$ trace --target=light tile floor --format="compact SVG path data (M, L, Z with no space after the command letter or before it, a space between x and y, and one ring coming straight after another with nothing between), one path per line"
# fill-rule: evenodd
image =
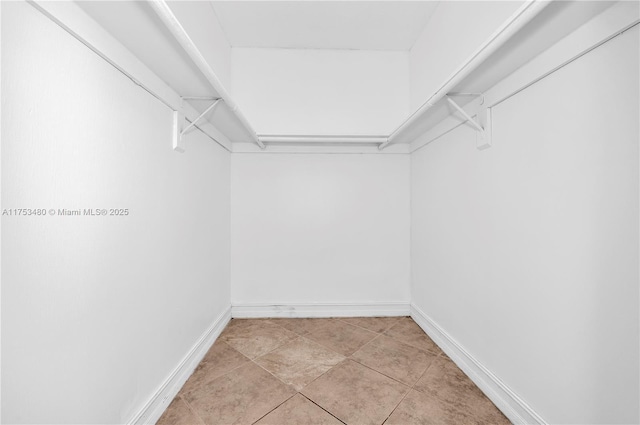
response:
M508 420L472 382L409 317L395 318L272 319L233 319L223 332L160 419L158 425L269 424L330 425L343 423L352 425L509 424Z

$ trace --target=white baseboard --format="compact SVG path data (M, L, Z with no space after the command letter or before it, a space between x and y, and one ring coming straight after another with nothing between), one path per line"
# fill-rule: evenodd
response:
M228 323L231 318L231 308L227 308L203 334L183 359L144 406L140 410L128 423L130 425L155 424L182 387Z
M452 337L420 309L411 303L411 317L469 377L506 416L513 424L534 424L547 425L546 421L539 415L519 397L505 384L468 352Z
M302 318L347 317L400 316L408 316L410 313L410 304L408 303L324 303L302 304L233 304L231 308L231 314L233 318L262 318L277 317Z

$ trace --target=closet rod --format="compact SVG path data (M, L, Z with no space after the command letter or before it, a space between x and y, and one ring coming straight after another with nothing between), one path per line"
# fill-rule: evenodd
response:
M482 63L517 32L529 22L547 6L550 2L547 0L530 0L522 6L459 68L446 80L444 84L394 131L385 142L380 145L378 149L383 149L394 141L405 131L420 118L433 106L445 96L451 90L468 76Z
M384 142L387 140L387 136L380 136L362 135L358 136L348 135L283 135L261 134L257 136L265 143L325 143L323 144L338 143L367 144L379 144Z
M214 89L250 135L252 139L262 150L266 147L259 139L251 125L239 109L237 104L233 101L215 73L194 43L164 0L148 0L149 4L159 17L164 24L208 81Z

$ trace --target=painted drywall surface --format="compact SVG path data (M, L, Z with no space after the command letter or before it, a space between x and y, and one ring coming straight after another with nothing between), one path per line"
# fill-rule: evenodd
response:
M3 423L123 423L131 419L171 373L204 332L229 305L229 154L198 131L187 136L186 154L171 151L171 111L25 2L2 4L2 209L37 208L56 209L56 216L2 216L2 405ZM128 216L59 216L58 209L96 209L128 208Z
M2 225L0 221L0 322L1 324L2 310L2 301L1 290L2 286L1 284L2 278L1 274L2 264L2 246L1 242L2 238ZM0 49L2 45L2 5L0 2ZM0 424L2 421L2 386L0 382ZM2 128L2 103L0 100L0 140L1 142ZM0 375L2 370L2 351L0 347ZM0 161L0 186L1 188L2 172L2 165ZM1 348L2 334L2 328L0 325L0 346ZM0 71L2 68L2 60L1 49L0 52ZM2 99L2 85L0 82L0 99ZM2 147L0 142L0 158L1 160L2 155L1 153ZM0 201L1 204L1 198Z
M639 314L638 309L638 192L639 88L638 27L598 48L494 108L493 147L484 151L476 151L474 131L464 125L412 154L412 300L549 423L638 423Z
M389 50L408 50L422 30L425 24L438 2L326 2L322 1L278 2L241 2L217 1L211 3L217 14L230 42L234 47L304 49Z
M171 9L218 77L224 87L229 90L231 82L231 48L221 25L210 2L186 1L170 1L169 3Z
M409 113L409 65L407 52L372 51L232 48L232 95L256 130L258 134L377 135L389 135Z
M452 1L439 3L424 29L410 50L409 60L410 64L410 85L411 89L410 102L411 112L419 107L446 82L449 77L498 29L500 25L520 7L525 2L509 0L511 1Z
M289 154L233 154L232 159L232 305L254 304L361 303L409 302L409 155Z

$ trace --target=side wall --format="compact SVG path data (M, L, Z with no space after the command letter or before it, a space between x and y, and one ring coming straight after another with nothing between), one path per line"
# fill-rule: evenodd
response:
M199 132L189 134L186 154L175 154L171 148L171 111L28 4L8 2L2 4L2 209L37 208L56 211L42 216L2 215L2 423L123 423L131 420L159 389L203 335L229 309L229 192L230 154ZM60 210L97 209L128 208L128 216L60 216Z
M342 50L268 49L232 48L232 94L259 134L374 135L388 135L409 115L409 70L408 53L401 52Z
M233 306L267 305L324 304L377 305L394 303L409 304L409 155L305 154L233 154L232 161L232 301ZM295 311L290 311L291 315L300 315ZM334 310L324 313L334 314Z
M637 25L493 108L493 148L476 151L474 130L461 126L412 154L412 301L419 310L523 400L548 423L638 423L639 391L639 289L638 285L639 155L639 46Z

